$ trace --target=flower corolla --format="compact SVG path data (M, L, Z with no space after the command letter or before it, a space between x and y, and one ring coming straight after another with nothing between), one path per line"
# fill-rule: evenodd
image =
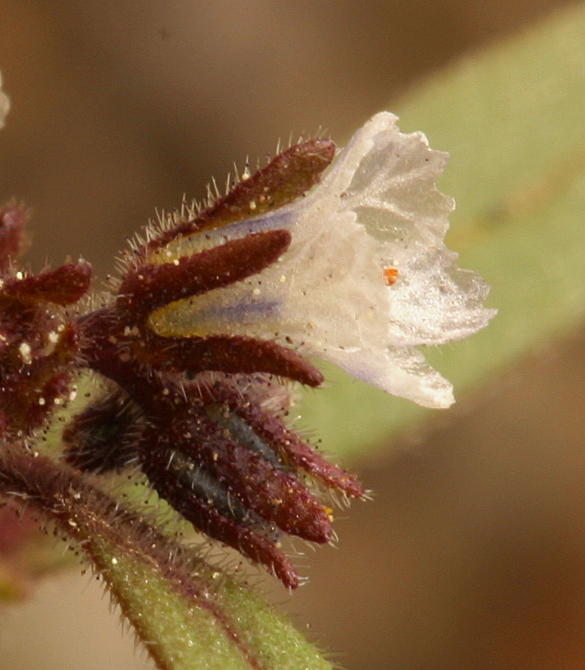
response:
M260 216L171 241L164 249L164 261L181 258L250 234L279 229L289 230L292 240L288 251L275 263L258 274L228 286L163 306L151 315L149 326L163 337L203 337L216 333L257 337L297 349L303 356L316 356L333 362L350 374L395 395L407 398L425 406L443 408L453 403L452 385L428 364L417 346L436 345L464 338L484 327L496 311L483 307L489 288L476 273L456 266L457 254L448 250L443 242L455 201L436 190L435 180L442 174L449 155L431 150L423 133L404 134L399 131L395 115L385 112L376 115L360 129L326 172L321 182L302 199Z

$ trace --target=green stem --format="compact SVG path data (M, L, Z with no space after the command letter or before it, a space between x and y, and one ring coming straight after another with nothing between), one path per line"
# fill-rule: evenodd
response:
M260 670L304 668L318 670L330 670L330 664L287 623L283 621L255 594L204 562L191 551L160 532L137 515L121 507L116 501L86 482L80 474L44 456L36 456L23 450L7 449L0 462L0 492L14 504L36 514L44 527L52 527L78 548L100 576L160 670L193 670L200 667L209 670Z

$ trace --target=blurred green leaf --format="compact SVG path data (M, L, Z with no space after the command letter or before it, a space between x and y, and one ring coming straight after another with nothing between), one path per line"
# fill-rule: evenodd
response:
M446 244L460 254L460 265L478 271L492 287L487 306L499 308L499 314L485 330L466 341L428 351L430 362L454 384L457 398L477 388L519 359L581 324L585 313L585 6L581 4L553 16L510 40L494 45L440 73L390 108L400 114L402 131L423 130L433 148L451 152L451 160L439 187L458 200ZM307 393L301 408L304 424L317 431L327 448L346 455L356 455L413 427L415 423L441 414L392 397L328 368L329 389Z

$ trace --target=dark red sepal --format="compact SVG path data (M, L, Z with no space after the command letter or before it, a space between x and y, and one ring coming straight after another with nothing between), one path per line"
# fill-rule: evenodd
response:
M74 417L64 430L62 439L65 446L64 457L67 462L81 471L101 474L112 471L119 471L137 458L137 450L143 427L143 418L137 406L121 391L112 391L94 402Z
M69 394L69 367L78 353L78 330L75 324L61 324L56 331L50 332L58 338L53 344L47 342L45 337L56 324L48 315L42 313L36 322L17 324L23 327L34 327L36 331L23 339L15 338L11 339L0 361L2 369L0 388L0 409L9 425L5 428L13 433L29 434L43 423L52 413L56 406L67 401Z
M211 504L180 483L176 473L169 470L169 463L171 459L171 450L156 447L145 450L142 468L154 488L167 502L196 528L210 537L235 549L254 562L263 564L279 578L288 589L295 589L300 584L296 570L286 555L273 540L219 511Z
M164 231L146 246L150 250L161 248L176 237L189 235L202 231L220 227L255 216L261 215L295 201L304 194L318 182L321 174L333 160L336 150L335 145L330 139L314 138L292 146L279 154L265 167L259 170L250 177L242 180L225 196L218 198L213 204L202 211L192 220L183 222L168 230Z
M346 494L351 497L362 498L366 493L365 489L356 479L341 468L330 462L301 440L297 434L287 429L283 423L267 417L254 421L251 417L247 417L250 423L267 442L276 446L286 462L293 464L315 479L320 481L330 488ZM252 413L255 408L250 407L242 409L244 415Z
M295 432L288 429L282 419L263 410L257 403L244 401L240 393L232 389L226 384L216 384L209 392L209 400L226 403L227 407L246 422L266 444L270 445L276 453L280 455L284 463L303 469L311 477L320 481L330 488L346 494L351 497L360 498L367 493L359 482L341 468L328 461L302 440Z
M151 312L158 308L177 300L201 294L217 288L223 287L256 274L276 261L287 249L291 241L290 232L283 230L275 230L248 235L242 238L229 241L219 246L179 259L173 263L143 265L128 273L120 286L118 294L118 304L132 322L137 323L144 321Z
M88 291L91 280L91 266L84 262L65 264L53 270L48 270L35 275L30 275L22 277L12 276L5 279L1 289L0 296L8 298L15 298L23 301L38 302L48 302L64 306L75 303Z
M182 435L190 430L188 422L181 424L181 430L166 429L173 447L195 461L236 500L268 522L274 524L284 532L318 543L327 543L332 537L331 521L322 504L308 489L293 476L280 469L259 455L229 439L209 421L210 435L205 440L187 439ZM162 427L155 424L155 438L160 435ZM198 416L198 431L205 420Z
M214 335L203 338L197 337L187 339L181 338L166 338L147 333L135 349L137 358L160 370L174 370L196 374L207 370L231 373L266 373L281 376L315 388L323 382L323 374L305 358L292 349L280 345L272 341L240 336Z

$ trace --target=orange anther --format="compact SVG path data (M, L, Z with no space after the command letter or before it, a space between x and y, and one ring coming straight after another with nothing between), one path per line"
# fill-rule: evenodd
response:
M394 267L388 267L383 270L386 283L389 286L393 285L396 281L398 276L398 269Z

